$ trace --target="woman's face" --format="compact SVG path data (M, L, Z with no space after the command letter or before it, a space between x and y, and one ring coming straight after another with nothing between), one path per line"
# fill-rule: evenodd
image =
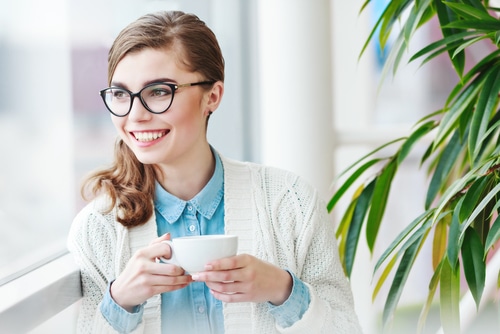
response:
M112 121L120 136L135 154L139 161L145 164L154 164L171 166L194 162L200 151L207 148L206 131L207 114L216 108L218 104L214 106L213 88L207 92L202 86L180 87L174 94L174 98L170 107L167 111L161 114L154 114L148 111L142 104L139 98L135 98L130 113L124 117L119 117L112 115ZM200 74L188 71L178 60L175 51L165 50L146 49L126 55L118 64L113 75L111 85L125 88L134 93L138 92L145 86L154 82L165 82L177 84L193 83L205 80ZM222 84L217 82L214 87Z

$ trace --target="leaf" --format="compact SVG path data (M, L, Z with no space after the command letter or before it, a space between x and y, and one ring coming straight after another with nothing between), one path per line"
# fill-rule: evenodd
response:
M435 11L432 5L429 5L425 10L418 24L418 26L419 28L423 26L423 25L431 20L435 15Z
M344 240L347 233L348 227L348 225L352 218L352 216L357 199L361 193L364 188L364 184L361 184L355 192L350 203L348 207L345 211L343 215L337 228L336 237L337 238L338 238L342 237Z
M388 27L388 24L384 21L392 21L396 20L392 16L393 12L392 9L391 4L388 4L378 19L365 42L359 55L358 59L361 58L364 53L378 31L380 36L382 35L387 32L387 28L383 29L382 26ZM368 0L362 5L361 12L368 4ZM385 44L381 43L382 49ZM380 40L383 37L379 37Z
M460 314L459 310L460 290L460 279L459 270L454 270L448 261L444 261L441 269L440 284L440 311L441 323L445 334L451 334L460 333Z
M383 321L384 327L386 327L395 310L400 298L407 279L412 266L415 260L419 248L422 241L423 237L421 237L414 241L409 248L405 251L395 275L387 297L383 312Z
M465 40L459 45L455 48L453 56L454 56L458 53L463 51L474 44L475 44L485 39L487 39L491 36L485 35L479 35L479 36L469 39Z
M352 200L345 212L341 220L336 232L336 238L339 239L338 245L339 253L339 257L343 266L344 271L346 274L345 261L345 252L347 235L349 227L349 223L352 219L354 209L358 199L364 188L364 183L358 187L353 196Z
M379 292L381 287L382 287L393 268L396 263L398 257L396 253L389 262L379 278L376 285L375 285L372 296L372 301L374 301Z
M482 176L477 178L473 183L469 185L459 212L459 222L465 222L472 213L476 207L480 199L481 201L481 196L480 196L488 185L490 178L487 176Z
M439 263L436 268L430 282L429 287L429 292L427 298L425 302L418 320L417 329L417 333L422 333L428 313L436 292L439 282L442 264L447 258L443 258Z
M433 4L434 3L441 28L444 37L457 34L461 32L461 30L448 27L446 26L453 22L459 19L456 13L455 13L440 0L434 0ZM457 74L461 77L462 76L465 64L465 56L463 52L456 55L452 56L454 54L453 50L449 50L448 54Z
M407 49L405 44L403 30L398 35L392 42L391 48L388 54L383 67L381 75L379 80L380 82L379 88L384 81L388 74L390 69L392 68L392 73L395 73L397 69L398 59L400 59L400 55Z
M336 233L336 237L338 240L339 257L344 269L344 272L346 272L345 263L345 254L346 242L349 224L348 224L352 219L353 212L357 201L355 198L349 205L343 216Z
M458 259L459 251L461 247L462 243L461 233L462 225L459 220L458 216L458 212L459 212L464 199L462 197L457 204L454 211L453 210L452 220L449 231L447 253L447 257L450 264L455 269L458 265Z
M464 272L469 288L476 303L476 306L479 307L479 305L483 291L484 291L486 271L486 265L483 260L484 254L483 246L477 233L472 228L468 228L465 233L462 248L462 257Z
M437 223L434 230L434 234L432 252L432 264L434 271L441 261L446 252L447 238L448 234L447 233L448 230L447 221L443 219Z
M422 166L427 159L429 159L434 151L434 146L431 142L431 145L430 143L422 156L420 163L420 166ZM434 169L435 165L437 164L435 160L434 163L431 163L428 168L429 171Z
M441 39L426 46L418 51L411 57L409 61L411 62L417 59L422 57L428 53L440 51L436 55L440 54L446 51L453 49L458 46L461 45L464 38L473 36L474 37L479 34L475 31L466 31L459 33L448 36Z
M335 193L329 202L327 206L328 213L329 211L330 213L338 201L351 186L365 171L382 159L374 159L367 162L358 168L342 185Z
M446 1L442 2L453 11L460 16L465 19L473 19L492 20L496 20L490 16L486 10L482 7L478 8L465 4L454 2Z
M362 161L366 159L368 157L373 155L379 151L399 141L406 139L407 138L403 137L388 142L378 147L374 150L370 152L363 156L348 167L334 179L334 183L335 182L341 177L356 166Z
M373 194L367 221L366 234L367 244L371 253L373 252L373 248L376 240L381 222L385 211L386 205L394 175L397 170L397 164L393 159L385 168L377 179Z
M474 112L475 106L477 99L477 95L461 112L458 118L458 122L454 125L450 126L450 131L454 127L458 129L461 138L465 143L467 140L470 128L470 124L472 116ZM467 153L467 147L465 147L464 153ZM464 166L457 166L457 169L462 167ZM464 159L463 161L464 165L466 162Z
M500 21L493 21L473 20L456 20L458 21L451 22L441 27L447 28L464 29L471 29L483 31L487 32L500 30Z
M437 204L437 207L434 211L434 218L435 222L439 216L452 199L452 198L457 196L466 186L468 184L473 180L477 178L477 175L482 175L488 172L488 171L496 161L493 159L489 159L482 164L474 167L463 176L457 179L449 186L447 188Z
M397 164L400 165L407 156L411 150L414 144L421 138L430 132L435 126L435 122L431 120L423 124L417 129L408 137L403 144L397 157Z
M394 43L393 49L394 53L394 57L392 57L393 61L393 66L392 64L393 70L393 75L396 75L397 70L401 61L402 60L404 55L407 50L408 46L404 40L404 34L402 30L398 38L402 41L398 43L398 42ZM400 46L396 48L395 46Z
M368 184L359 197L356 204L354 211L353 216L348 232L346 240L345 257L345 263L346 273L348 277L350 277L355 257L356 251L363 222L370 203L376 179L374 179Z
M493 199L500 191L500 183L498 183L491 191L482 198L480 203L474 208L474 210L465 223L463 224L464 226L462 230L463 232L474 220L483 210Z
M496 244L500 237L500 215L497 217L492 225L487 237L485 245L485 254L489 251L491 247Z
M477 99L478 93L482 89L484 82L484 75L479 75L464 90L458 97L454 103L450 105L449 110L444 115L441 121L440 127L438 128L438 132L434 141L435 145L439 145L456 127L458 121L464 112L464 111L469 110L473 107L474 103Z
M391 253L395 251L395 250L411 233L414 230L422 224L423 225L428 221L430 216L431 216L433 211L431 210L425 212L415 219L408 225L407 225L403 231L399 233L399 234L389 246L380 257L375 265L374 272L378 270L378 269ZM412 234L415 235L416 233Z
M383 48L385 46L391 34L394 23L398 21L398 20L408 7L412 4L413 0L401 0L397 1L392 1L387 5L386 10L382 15L385 17L380 27L379 38L380 44Z
M423 17L426 13L426 9L429 7L431 0L425 0L419 4L413 6L406 22L404 26L404 36L406 44L408 45L411 37L417 29Z
M500 90L500 67L497 65L491 69L485 80L484 87L479 94L478 102L472 117L472 121L470 126L469 141L469 153L471 156L470 160L475 161L478 154L479 154L489 122L491 116L495 111L498 101L498 93Z
M460 82L454 87L452 91L447 98L446 105L450 105L457 95L467 83L477 77L481 73L493 67L493 65L497 62L500 55L500 49L499 49L492 52L487 55L481 60L474 65L462 78L461 82Z
M474 165L476 165L483 161L488 159L490 157L494 157L500 155L500 149L498 132L500 125L500 112L494 114L493 119L491 120L487 130L481 140L487 143L487 145L482 145L479 153L474 162Z
M431 205L438 193L440 188L442 187L460 152L463 149L464 145L460 140L458 132L455 132L451 139L450 139L443 152L440 158L433 175L430 184L428 188L425 205L425 208L428 209Z
M360 13L363 12L370 2L372 0L366 0L364 4L361 6Z

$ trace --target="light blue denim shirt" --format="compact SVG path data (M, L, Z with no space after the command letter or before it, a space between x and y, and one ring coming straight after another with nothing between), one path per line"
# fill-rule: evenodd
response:
M158 236L169 232L172 238L191 235L224 234L224 180L223 169L219 155L214 152L216 163L215 173L202 191L189 201L181 200L167 192L157 182L156 189L155 208ZM224 333L224 325L222 309L222 302L214 298L204 282L194 282L182 289L162 294L161 312L162 316L162 333ZM293 279L292 293L286 302L278 307L268 303L269 310L281 327L289 327L299 320L307 309L310 301L309 291L305 284L290 272ZM137 306L131 314L115 303L111 297L108 288L100 307L102 314L114 328L122 333L126 333L135 329L141 321L143 312L143 305Z

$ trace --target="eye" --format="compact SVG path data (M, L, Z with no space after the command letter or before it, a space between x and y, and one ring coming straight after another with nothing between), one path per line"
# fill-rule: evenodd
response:
M169 92L164 89L156 89L152 91L152 95L155 96L159 97L162 96L169 94L171 92Z
M126 91L119 89L113 89L112 92L112 97L115 99L124 99L129 97L129 95Z
M161 85L157 86L154 86L150 88L148 93L147 96L154 98L161 98L168 97L171 95L172 91L169 86Z

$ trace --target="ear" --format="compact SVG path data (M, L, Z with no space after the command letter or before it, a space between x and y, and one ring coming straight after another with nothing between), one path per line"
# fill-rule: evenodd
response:
M222 99L224 91L224 84L222 81L218 81L213 84L213 85L211 89L208 93L208 98L206 106L205 111L206 116L208 116L215 111L218 107Z

